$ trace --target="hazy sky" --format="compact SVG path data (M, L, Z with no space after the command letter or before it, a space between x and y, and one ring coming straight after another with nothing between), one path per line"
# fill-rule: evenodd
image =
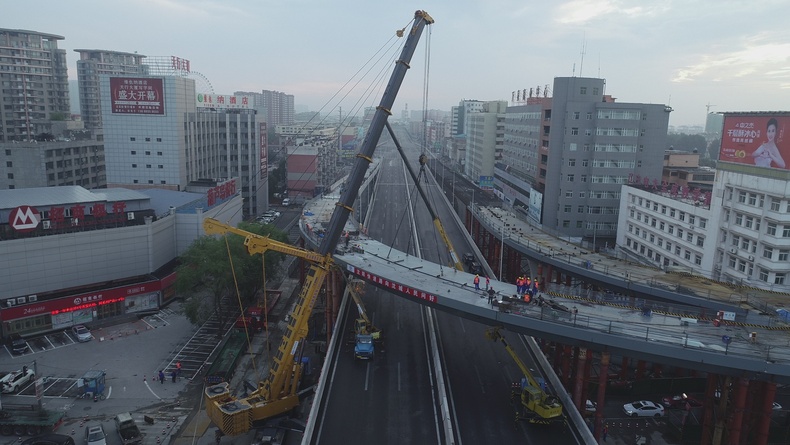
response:
M390 38L396 29L406 26L417 9L425 9L437 21L423 37L393 110L420 109L425 100L429 108L448 110L462 99L511 100L512 91L552 85L554 77L578 76L606 78L606 92L621 101L669 104L673 109L670 125L704 125L707 103L712 111L790 111L790 0L649 0L457 0L393 1L371 0L113 0L23 1L0 0L0 27L32 30L65 36L58 46L67 50L70 78L76 79L76 49L99 49L139 53L149 56L177 56L190 60L192 69L208 77L216 94L229 94L238 90L275 90L295 95L295 103L318 111ZM426 40L431 40L428 97L424 100ZM379 102L379 92L369 104Z

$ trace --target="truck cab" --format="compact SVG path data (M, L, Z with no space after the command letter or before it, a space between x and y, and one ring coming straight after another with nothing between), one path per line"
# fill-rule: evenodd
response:
M356 334L355 351L355 358L364 360L368 360L373 358L374 354L374 349L373 336L369 334Z

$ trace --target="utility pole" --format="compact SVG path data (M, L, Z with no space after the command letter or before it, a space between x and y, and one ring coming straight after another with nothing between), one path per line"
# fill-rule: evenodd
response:
M35 386L37 402L39 411L43 410L42 398L39 392L40 384L39 386L38 380L40 379L39 374L37 368L37 362L34 358L33 365L34 379L34 386Z

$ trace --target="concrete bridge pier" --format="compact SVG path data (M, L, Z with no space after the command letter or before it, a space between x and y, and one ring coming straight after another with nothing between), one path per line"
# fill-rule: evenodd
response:
M607 383L608 371L610 360L610 353L606 351L601 352L599 382L596 400L598 407L603 407L605 404L605 400ZM602 409L597 409L595 415L595 419L594 436L597 442L600 443L602 436L604 414Z

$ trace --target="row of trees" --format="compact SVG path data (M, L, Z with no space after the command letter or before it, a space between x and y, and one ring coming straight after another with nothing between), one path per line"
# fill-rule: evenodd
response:
M176 291L184 300L185 315L193 324L200 325L214 314L218 314L222 325L220 302L224 296L239 297L243 308L255 301L256 296L263 288L265 281L278 278L281 263L286 256L282 253L271 251L265 253L262 259L260 254L250 255L243 244L244 237L233 234L222 237L205 236L196 240L180 257L180 264L177 269ZM289 242L286 234L272 225L263 225L252 222L241 222L238 227L243 230L285 243Z

